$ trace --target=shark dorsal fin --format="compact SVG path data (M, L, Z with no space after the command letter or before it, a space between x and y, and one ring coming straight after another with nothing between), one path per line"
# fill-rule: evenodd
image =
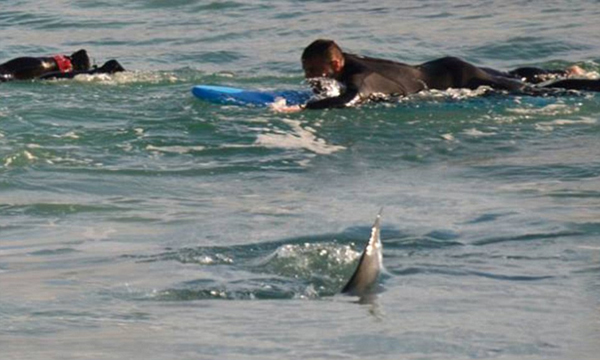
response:
M382 246L380 238L380 223L383 209L381 209L371 230L371 236L363 251L356 269L354 273L341 292L352 295L362 296L372 291L377 283L382 267Z

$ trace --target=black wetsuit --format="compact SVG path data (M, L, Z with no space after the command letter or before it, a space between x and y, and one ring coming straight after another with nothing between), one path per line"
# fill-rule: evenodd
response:
M481 68L491 74L497 76L506 77L522 81L528 84L540 84L545 82L549 82L540 86L541 88L552 89L579 90L600 92L600 80L596 79L566 78L568 75L568 71L557 69L550 70L534 67L521 67L508 72L504 72L488 68ZM538 88L529 86L528 90L535 92Z
M101 67L90 67L87 55L83 49L70 56L59 55L51 57L22 57L13 59L0 65L0 82L15 80L50 79L51 78L71 78L80 74L113 73L126 70L115 60L111 60L107 62Z
M83 71L58 72L51 72L39 77L39 79L51 79L68 78L72 78L78 75L82 74L86 74L90 75L95 74L112 74L125 71L121 64L116 60L113 59L106 62L101 67L93 66L91 69Z
M455 57L446 57L414 66L402 63L344 53L344 67L336 79L346 88L340 96L308 102L305 108L316 109L351 106L375 98L379 98L387 96L405 96L429 89L467 88L474 89L486 85L493 88L513 91L522 89L524 84L506 77L496 76L484 70Z
M430 89L445 90L449 88L457 88L476 89L481 86L489 86L494 89L537 95L543 95L547 93L539 88L520 81L523 74L529 71L528 76L533 76L535 71L524 70L520 73L516 70L510 73L505 73L491 69L477 67L458 58L452 57L446 57L414 66L402 63L344 53L344 66L341 72L336 78L345 88L339 96L307 102L305 108L312 109L337 108L351 106L369 100L404 96ZM600 80L586 80L566 79L542 86L546 88L558 88L582 90L600 91Z
M53 57L20 57L9 61L0 65L0 81L21 80L25 80L37 78L47 73L56 72L60 72L58 64Z

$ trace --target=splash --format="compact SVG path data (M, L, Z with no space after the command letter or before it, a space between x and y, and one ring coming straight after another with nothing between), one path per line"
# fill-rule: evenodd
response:
M315 130L309 127L303 128L300 121L286 119L282 121L291 127L291 133L282 131L276 131L258 135L255 145L262 146L268 148L297 149L304 149L320 155L328 155L346 148L342 146L328 144L324 139L318 138L315 134Z
M570 105L559 103L555 104L550 104L540 108L517 108L507 109L507 113L508 112L520 115L524 115L528 116L533 115L539 116L540 115L548 116L565 115L569 115L579 111L581 106L575 105Z
M198 273L205 275L199 278L183 282L158 291L142 292L134 296L140 299L163 301L181 301L207 299L231 300L284 299L312 299L335 295L352 272L361 253L356 251L353 243L342 244L329 240L325 242L287 240L283 242L268 244L256 244L226 247L203 247L172 250L156 255L126 255L140 262L175 261L185 264L194 264L203 270Z
M588 117L583 117L577 120L558 119L550 121L537 123L535 126L537 130L544 131L552 131L557 126L561 126L584 125L593 125L597 123L597 119L592 118Z
M486 95L494 91L491 87L487 86L481 86L474 90L468 89L457 89L451 88L444 90L437 90L433 89L420 92L400 99L402 101L411 101L416 99L421 100L462 100L467 99L474 98Z
M314 94L313 99L317 100L327 98L340 96L339 95L343 92L344 88L343 84L334 79L323 77L318 77L316 78L310 78L306 80L312 89Z
M90 74L92 75L85 74L77 75L73 80L83 83L95 83L109 85L115 85L139 83L161 84L164 83L174 83L181 80L174 74L170 72L132 71L126 71L113 74ZM62 80L54 80L57 81L64 81Z
M351 246L347 245L312 243L305 243L303 244L288 244L280 246L261 263L260 267L266 269L278 275L287 276L297 278L309 278L313 276L317 273L323 274L329 274L353 264L360 255L360 252L353 250Z

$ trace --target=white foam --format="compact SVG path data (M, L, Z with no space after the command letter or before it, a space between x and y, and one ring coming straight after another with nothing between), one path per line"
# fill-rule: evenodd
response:
M62 135L61 137L65 138L78 139L79 139L79 137L73 130Z
M335 97L339 96L342 92L344 87L341 83L334 79L323 77L319 77L317 78L312 78L305 80L309 84L313 90L315 99L321 99L326 98Z
M4 161L4 166L6 167L10 165L15 161L19 159L25 159L29 162L34 162L32 161L39 159L30 152L26 150L23 150L23 151L11 156L6 157Z
M583 76L588 79L592 79L595 80L600 79L600 73L596 71L592 71L585 74L587 75Z
M340 264L346 264L354 262L361 255L361 251L356 251L349 245L345 245L314 243L306 243L302 244L288 244L280 246L274 253L269 256L269 258L292 259L304 260L308 256L327 258L329 263L334 262Z
M597 119L585 117L578 120L574 120L558 119L548 122L540 123L542 124L546 124L558 126L572 125L581 124L595 124L597 123Z
M317 137L314 133L314 129L310 128L303 128L300 121L286 119L282 121L291 127L292 133L280 130L274 130L270 133L260 134L255 142L256 145L268 148L299 149L304 149L322 155L327 155L345 149L343 146L327 144L325 140Z
M24 150L26 151L23 151L24 155L28 160L31 160L38 159L28 151Z
M160 146L147 145L145 150L162 152L169 153L177 153L182 154L192 152L202 151L206 148L203 146Z
M554 127L552 126L547 125L543 124L535 124L535 129L539 131L548 132L550 132L554 130Z
M429 100L434 99L454 99L459 100L477 97L484 95L493 89L488 86L482 86L478 88L473 90L469 89L459 89L451 88L444 90L437 90L433 89L413 94L405 98L406 100L415 99Z
M592 125L597 123L597 119L586 117L584 117L577 120L559 119L554 120L545 122L542 122L535 124L535 128L540 131L550 131L554 130L554 127L558 126L581 125Z
M83 74L75 76L74 80L77 81L87 83L97 83L110 85L114 85L136 83L151 83L174 82L179 80L174 74L162 72L138 71L126 71L113 74Z
M484 132L474 128L472 128L470 129L464 130L464 133L469 136L478 137L487 137L496 135L496 133L494 132Z
M441 138L447 141L455 141L455 137L450 133L446 133L448 134L443 134L442 133Z
M507 111L513 113L521 115L547 115L551 116L562 115L568 115L573 113L579 111L579 106L571 106L564 104L551 104L540 108L523 108L507 109Z

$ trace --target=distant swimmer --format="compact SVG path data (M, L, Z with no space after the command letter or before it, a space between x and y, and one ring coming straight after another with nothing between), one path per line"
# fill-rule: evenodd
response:
M372 228L371 232L371 236L364 249L356 269L350 279L340 292L350 295L363 297L373 293L377 288L380 273L383 267L383 263L382 252L383 250L380 238L380 230L381 210Z
M476 89L481 86L488 86L494 89L524 94L541 95L547 93L540 88L555 88L600 91L600 80L578 79L567 79L537 86L532 85L545 71L523 68L507 73L487 68L481 68L455 57L445 57L418 65L410 65L398 62L345 53L334 41L321 39L315 41L305 48L301 60L306 79L325 78L337 80L342 88L339 95L308 101L305 105L288 106L277 104L272 109L282 112L294 112L306 109L320 109L349 107L367 102L405 96L427 90L443 90L454 88ZM313 89L318 93L317 82L312 82Z
M102 67L91 66L87 51L82 49L70 55L58 55L43 57L21 57L10 60L0 65L0 82L16 80L51 79L58 78L72 78L77 75L82 74L112 74L126 70L115 60L109 60Z

